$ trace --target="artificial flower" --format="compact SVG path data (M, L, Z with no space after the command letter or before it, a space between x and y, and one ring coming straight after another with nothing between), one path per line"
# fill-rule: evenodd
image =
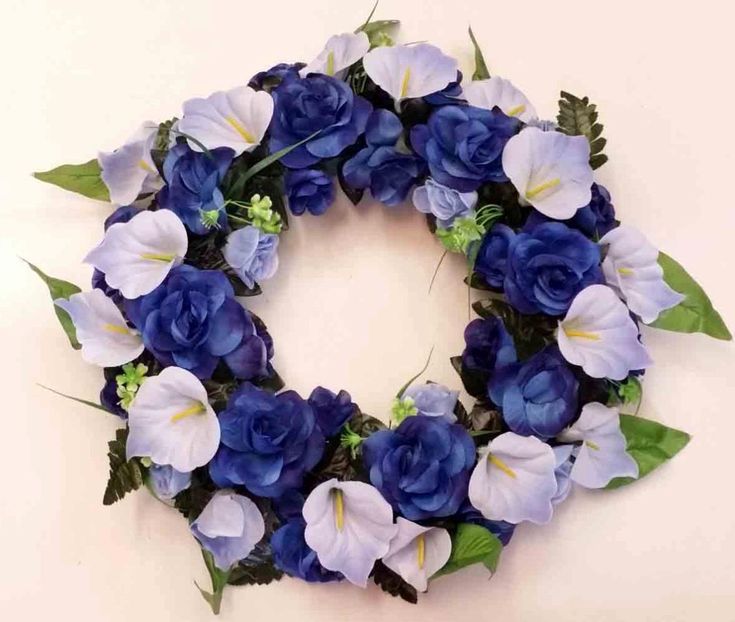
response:
M176 367L170 367L163 370L159 375L148 378L140 387L128 410L129 433L126 450L128 459L135 457L149 457L155 464L168 465L181 472L189 472L208 463L216 452L220 438L220 427L215 412L209 404L207 392L201 382L189 371Z
M497 76L494 76L488 79L480 80L474 80L464 86L462 90L462 96L470 105L480 108L491 110L496 106L508 116L517 118L526 123L537 118L536 110L526 96L508 80Z
M149 484L155 496L164 501L173 499L178 493L188 488L191 483L191 472L181 472L168 465L164 465L152 464L148 470Z
M502 156L502 168L519 193L520 199L548 217L560 220L571 218L577 210L590 203L593 174L589 164L590 150L589 142L585 136L571 136L555 131L546 132L534 127L527 127L508 141Z
M342 574L325 569L319 562L316 552L307 545L304 537L306 524L301 516L289 520L273 533L270 543L273 555L273 562L276 567L288 575L313 583L324 583L342 580Z
M652 364L652 360L646 349L639 341L638 328L630 316L627 307L618 298L612 289L604 285L591 285L578 294L572 303L564 319L558 323L557 338L560 350L565 359L574 365L581 366L585 373L594 378L609 378L615 380L624 380L630 371L644 369Z
M332 179L322 171L311 169L288 170L284 180L289 209L295 215L302 215L307 211L314 216L324 214L334 201L336 193Z
M299 71L306 65L303 63L280 63L267 70L261 71L255 74L248 82L248 86L257 91L263 90L270 93L282 83L286 78L299 78Z
M62 298L54 300L54 304L68 313L76 331L76 337L82 347L82 357L86 362L103 367L112 367L129 362L141 354L144 348L142 340L138 332L129 327L118 307L100 289L94 289L88 292L81 292L71 295L68 300Z
M452 391L443 385L436 383L430 382L423 385L419 384L408 387L404 392L402 397L411 399L416 410L419 415L442 418L449 423L455 423L457 418L454 412L455 407L458 401L459 391Z
M462 505L456 516L457 521L461 523L467 523L479 525L485 528L498 538L502 545L505 546L509 543L514 533L516 526L515 524L504 521L489 520L483 516L481 512L470 503L468 498Z
M350 394L342 389L337 395L326 388L319 386L314 389L308 398L308 402L314 413L317 424L326 438L336 435L343 426L359 410L357 406L352 400Z
M574 445L557 445L552 448L554 452L555 460L555 474L557 489L555 495L551 498L552 504L556 505L564 501L568 496L571 491L571 487L572 481L570 477L571 470L573 466L572 455L574 449Z
M226 244L222 250L222 254L227 262L235 271L239 277L248 288L253 289L256 283L273 277L277 270L279 263L277 251L279 240L278 234L265 233L253 226L249 225L232 232L228 235Z
M515 236L515 232L505 224L497 223L484 235L475 260L474 269L477 273L481 274L489 285L498 289L502 289L507 272L509 247Z
M463 78L462 72L458 70L456 76L455 80L451 82L445 87L439 91L435 92L423 97L423 102L433 107L438 107L446 105L452 105L463 102L461 82Z
M344 78L347 69L362 58L370 48L370 42L368 36L363 32L356 33L346 33L331 36L327 41L323 49L316 58L300 70L301 77L305 77L311 73L320 73L340 79Z
M420 212L433 215L437 220L437 226L447 229L451 226L455 218L468 216L473 210L477 202L477 192L460 192L439 183L429 177L423 185L414 189L412 199L414 207Z
M306 525L304 537L308 546L316 552L320 563L326 569L341 573L350 582L361 587L366 587L368 577L376 561L387 553L398 528L393 521L393 512L391 507L374 487L359 481L339 481L331 479L315 487L306 500L303 509L303 515Z
M503 322L500 318L493 316L491 317L472 320L466 327L464 332L465 348L462 354L462 367L473 372L479 372L487 376L493 373L496 369L515 362L517 357L514 343Z

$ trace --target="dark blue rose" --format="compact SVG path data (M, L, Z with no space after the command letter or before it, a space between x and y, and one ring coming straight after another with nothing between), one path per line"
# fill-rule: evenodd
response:
M465 369L490 374L500 367L516 362L517 356L513 340L500 318L490 317L486 319L476 319L470 322L465 329L464 336L466 347L462 354L462 364Z
M303 519L295 519L289 521L274 532L271 538L271 547L275 566L290 576L302 579L308 582L317 582L321 583L338 581L343 578L341 574L325 569L319 562L315 551L308 547L305 541L304 534L306 524Z
M320 129L320 134L281 158L281 163L290 168L306 168L324 159L339 155L344 149L355 143L363 132L372 107L368 101L354 94L346 83L329 76L311 73L307 78L287 78L273 93L275 108L270 128L271 134L270 151L274 152L302 141Z
M542 313L555 316L565 314L576 294L591 284L603 282L599 247L578 231L574 230L559 222L543 223L531 231L517 234L510 243L504 287L506 295L511 305L524 314Z
M313 390L308 400L315 414L317 424L327 438L338 433L342 427L358 409L357 405L353 402L349 393L343 390L336 394L329 390L320 386Z
M104 221L104 230L107 231L112 224L125 223L143 210L132 206L120 206ZM93 288L100 289L117 304L121 303L123 298L118 290L110 287L106 282L104 273L95 268L92 275L91 284Z
M515 235L514 231L505 224L495 224L484 237L480 246L476 259L474 269L483 276L489 285L496 288L502 288L507 270L507 262L509 246Z
M332 179L322 171L309 169L289 170L285 176L285 186L289 208L294 215L302 215L306 210L313 215L320 215L326 212L335 199L335 189Z
M370 481L402 516L410 520L420 520L432 517L442 517L454 515L466 497L470 473L475 461L475 445L466 430L458 424L451 424L441 417L408 416L396 429L378 431L369 436L362 444L364 461L369 473Z
M234 151L228 148L218 148L205 153L194 151L185 143L179 143L170 150L163 164L163 174L166 184L158 193L157 198L159 205L176 213L189 230L197 234L206 234L210 231L202 222L202 212L219 211L218 225L223 228L227 226L227 217L224 208L224 199L219 187L234 157Z
M286 522L295 519L302 518L302 511L305 499L302 493L296 489L291 489L286 491L279 497L272 499L272 504L274 511L281 522Z
M560 353L558 347L554 345L548 347L524 361L507 366L498 370L492 377L489 384L489 395L492 400L501 410L504 421L513 432L526 436L532 435L544 439L554 437L571 422L577 413L579 384L574 374Z
M302 485L304 475L318 463L324 451L325 441L310 405L292 390L277 395L245 382L229 399L227 408L219 414L221 433L221 445L209 466L210 476L219 487L244 486L252 493L259 496L275 498Z
M455 105L459 103L458 100L462 101L462 89L461 84L463 77L461 71L458 71L456 81L449 83L443 90L428 95L423 98L425 102L432 106L437 107L447 105Z
M270 92L277 87L287 78L298 78L300 69L306 66L304 63L296 63L292 64L286 63L280 63L267 70L256 73L248 82L249 87L259 91L264 90Z
M505 182L507 178L502 167L502 152L508 140L519 131L521 125L518 120L507 116L498 109L488 110L467 106L444 106L434 112L426 125L416 125L411 132L411 143L416 152L427 162L433 178L440 183L462 192L474 191L485 182Z
M425 168L421 159L412 154L400 152L396 147L396 143L401 135L403 128L399 118L393 113L387 110L380 109L374 111L369 118L366 129L366 138L367 146L344 164L343 175L347 184L353 188L360 189L369 188L373 197L387 206L395 206L404 201L409 191Z
M461 523L469 523L479 525L487 529L500 540L503 546L507 546L511 539L517 525L503 521L495 521L486 519L477 509L476 510L467 499L457 514L457 521Z
M199 269L182 264L171 271L164 282L150 293L136 299L125 301L125 309L130 320L141 333L146 347L164 366L176 365L192 372L200 378L209 378L220 360L224 361L236 377L245 379L268 375L268 361L272 356L272 341L262 325L259 331L250 315L235 299L232 286L223 272Z

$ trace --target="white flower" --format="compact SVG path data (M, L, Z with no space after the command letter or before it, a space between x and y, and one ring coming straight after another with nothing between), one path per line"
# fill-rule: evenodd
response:
M172 212L168 210L142 211L126 223L116 223L109 227L101 243L88 254L84 261L103 272L108 285L119 290L126 299L133 299L148 293L161 284L171 269L182 262L188 246L186 230L180 219Z
M556 458L551 447L537 438L522 436L509 431L497 437L486 447L480 450L478 461L469 481L469 497L471 504L490 520L502 520L513 524L527 521L542 524L550 521L553 511L551 500L557 492L555 473Z
M619 410L615 408L609 408L600 403L594 402L585 405L578 420L558 436L558 440L565 442L581 442L570 476L571 480L580 485L589 488L604 488L614 477L638 477L639 471L637 463L626 451L627 441L620 428Z
M550 218L561 220L571 218L579 208L588 205L591 199L591 187L593 180L593 173L589 164L590 150L588 140L583 136L570 136L554 131L547 132L535 127L527 127L509 140L503 152L503 169L519 193L520 199Z
M112 367L122 365L134 359L142 353L144 346L141 338L137 331L130 329L117 306L99 288L94 290L74 294L68 299L58 299L53 302L69 314L76 330L77 339L82 346L81 356L86 362L103 367Z
M426 591L428 579L445 565L450 556L452 547L451 538L445 529L437 527L425 527L400 517L397 520L398 532L390 544L390 549L383 559L383 563L416 589L421 592Z
M344 76L345 70L358 61L367 53L370 48L369 37L363 32L357 33L345 33L328 38L324 48L314 60L300 70L300 76L304 77L311 73L319 73L334 76L341 80Z
M209 404L206 390L200 381L189 371L176 367L168 367L157 376L149 378L141 385L128 410L129 435L126 449L128 458L136 456L148 457L156 464L169 465L178 471L187 472L206 464L212 459L218 448L220 439L220 428L216 414Z
M384 556L389 550L391 541L399 529L393 522L393 512L391 507L373 486L357 481L339 481L332 479L319 485L311 492L304 505L302 514L306 522L305 541L316 553L320 563L327 569L342 573L349 582L366 588L368 577L376 561Z
M151 156L151 152L158 130L158 126L151 122L146 122L139 129L123 146L110 153L100 152L97 157L101 168L101 178L109 190L111 202L122 205L127 205L133 203L141 193L147 193L154 192L161 187L162 181Z
M613 290L603 285L591 285L580 292L574 299L565 318L559 322L557 337L559 348L565 359L571 363L582 367L586 374L594 378L609 378L615 380L623 380L631 370L644 369L652 364L652 359L638 338L639 331L635 323L631 318L627 307L619 299Z
M498 76L494 76L488 79L473 81L463 87L463 96L471 106L492 110L496 106L508 116L515 117L526 123L537 118L536 110L526 96L509 81Z
M555 474L557 489L555 494L551 501L555 505L565 501L571 490L571 484L570 473L572 466L571 458L574 447L573 445L559 445L552 448L555 456Z
M429 44L418 44L407 46L393 46L376 48L366 54L363 61L365 71L372 81L398 101L407 98L422 97L440 91L457 78L457 60L443 54L439 48Z
M220 91L214 93L207 98L196 98L186 101L183 106L183 116L179 123L179 129L182 133L193 137L208 149L227 147L234 150L236 156L253 149L260 144L272 118L274 105L271 95L264 91L256 91L247 86L240 86L226 92ZM194 151L202 151L201 147L192 141L188 142Z
M633 227L622 225L607 233L600 241L600 245L607 245L607 251L602 266L607 283L611 287L624 299L631 311L641 317L642 321L647 324L655 321L661 312L679 304L685 297L669 287L663 279L663 270L658 262L659 251L648 241L642 233Z

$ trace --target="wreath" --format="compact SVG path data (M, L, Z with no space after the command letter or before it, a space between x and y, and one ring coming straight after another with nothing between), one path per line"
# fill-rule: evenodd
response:
M573 486L614 489L641 478L685 447L689 435L637 415L644 371L653 363L641 339L641 325L732 339L706 294L676 261L656 249L638 230L618 222L608 190L594 181L593 171L605 163L603 129L590 99L562 92L556 121L543 121L525 95L508 80L491 75L471 30L476 66L471 80L464 82L456 61L429 43L393 44L394 20L372 21L372 15L356 31L331 37L312 63L278 64L234 89L184 102L182 116L160 124L146 123L123 147L83 164L62 166L35 177L92 198L119 205L106 220L104 238L84 259L95 271L88 291L30 267L47 283L61 327L85 361L103 368L105 383L98 403L77 400L117 416L122 424L109 444L110 474L102 502L108 506L142 486L187 518L212 580L212 591L199 590L217 613L225 586L269 583L285 574L311 582L347 581L364 588L371 579L387 592L414 603L432 580L478 562L493 571L518 522L546 523ZM464 335L466 348L451 361L474 405L467 411L455 389L413 378L396 394L388 425L362 412L347 392L318 387L306 398L287 389L272 364L274 345L265 324L238 297L256 296L278 270L278 246L292 216L324 214L335 200L336 182L355 205L366 192L391 209L411 199L446 252L466 256L468 286L480 293Z

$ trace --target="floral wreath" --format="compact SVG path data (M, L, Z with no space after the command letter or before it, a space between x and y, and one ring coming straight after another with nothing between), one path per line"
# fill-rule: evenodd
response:
M61 327L85 361L104 368L105 383L99 403L77 400L118 416L123 424L109 444L110 478L102 500L107 506L142 486L187 517L211 577L212 591L199 590L217 613L225 586L269 583L285 574L312 582L347 581L364 588L371 579L387 592L414 603L432 579L480 562L493 572L518 522L546 523L573 486L614 489L641 478L686 446L688 435L637 415L644 371L653 362L641 340L640 325L732 339L706 294L678 263L655 248L640 232L617 221L608 190L593 181L593 171L607 161L596 106L562 91L557 122L540 120L531 102L510 81L490 74L471 30L476 67L471 81L463 81L457 62L430 44L395 45L390 34L395 20L372 21L372 14L356 32L332 36L311 64L281 64L255 75L247 85L184 102L182 117L160 124L147 123L123 146L82 165L64 165L35 177L87 196L121 205L106 219L104 238L84 259L95 269L89 292L30 267L47 283ZM306 399L285 387L271 363L275 347L264 322L236 298L256 295L277 270L279 236L287 230L290 215L323 214L335 200L335 179L355 205L366 191L390 208L410 198L446 251L467 256L468 286L483 293L465 333L466 348L452 362L474 404L466 411L456 390L414 378L397 393L388 425L361 412L348 393L317 387Z

